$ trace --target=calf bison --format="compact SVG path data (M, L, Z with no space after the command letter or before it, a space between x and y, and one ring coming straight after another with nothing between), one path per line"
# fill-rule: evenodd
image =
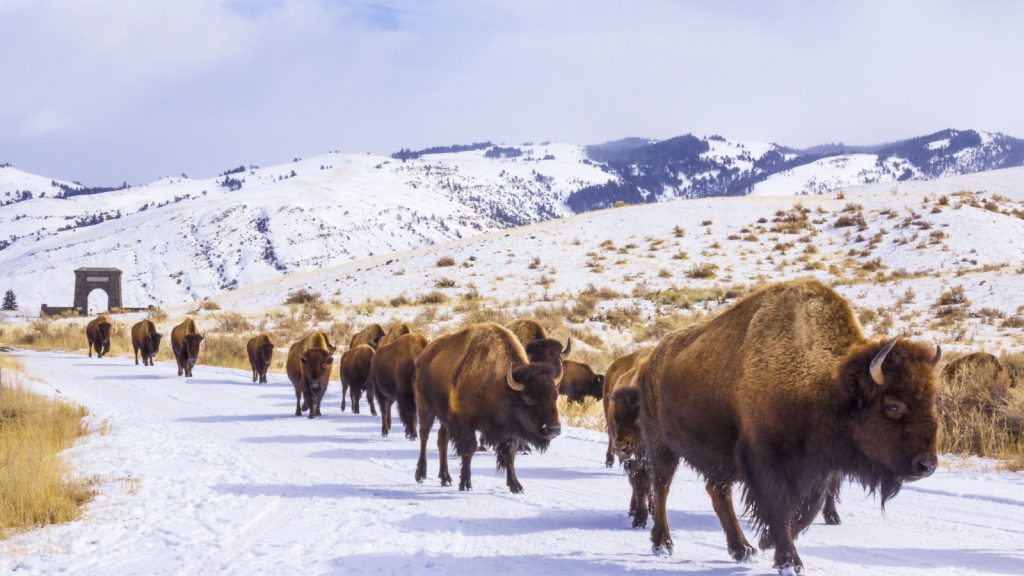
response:
M618 377L617 383L607 404L606 421L614 452L626 468L632 490L628 514L633 517L633 527L646 527L651 505L650 472L640 425L640 390L637 384L637 378L645 366L647 356L641 356L630 370Z
M403 425L406 437L411 440L416 438L416 401L414 389L415 371L415 359L427 345L427 340L419 334L411 333L399 337L392 342L381 346L373 356L371 364L371 377L373 391L380 409L382 436L387 436L391 430L392 405L397 402L400 419Z
M91 357L94 348L98 358L102 358L105 354L109 353L112 325L109 319L106 315L100 315L89 322L86 327L86 335L89 347L88 356Z
M270 366L275 345L270 340L268 335L262 333L248 340L246 347L248 357L252 372L252 382L267 383L267 372Z
M401 323L392 327L383 338L381 338L378 344L378 347L383 346L395 340L401 336L411 333L409 326L403 323Z
M563 373L559 385L559 394L566 396L569 402L582 403L588 396L597 400L601 400L603 394L604 376L593 372L589 365L571 360L563 360Z
M642 432L653 477L654 502L652 540L655 550L672 550L665 504L680 457L704 476L715 511L724 530L729 552L736 559L745 559L755 552L741 531L731 499L733 483L743 483L745 505L761 535L761 548L775 547L774 564L782 574L799 572L803 566L793 541L820 512L827 488L838 473L880 493L882 504L895 496L904 482L928 477L937 467L937 430L935 368L942 350L900 339L876 342L866 340L849 304L841 296L817 280L800 280L768 286L744 298L714 318L669 334L656 346L640 375Z
M462 461L459 490L471 490L471 460L477 449L476 431L480 431L486 443L495 447L498 468L506 471L507 486L513 494L522 492L523 488L516 476L514 461L517 448L521 443L544 450L561 431L557 403L556 366L545 362L530 362L521 344L510 331L496 324L474 325L457 333L440 337L425 348L416 359L415 393L421 445L415 476L418 483L426 478L426 446L434 419L440 419L437 442L440 459L439 479L445 487L451 483L447 462L448 438Z
M611 402L613 393L619 385L620 380L622 380L622 386L632 382L635 371L631 372L637 362L651 353L652 347L645 347L615 359L606 371L602 395L602 399L608 435L608 443L605 463L607 467L613 466L615 458L614 449L614 432L611 426ZM630 373L629 377L623 380L623 375Z
M158 333L155 324L147 318L132 326L131 333L132 343L135 355L135 364L138 365L140 352L144 366L153 366L153 358L157 354L162 335Z
M349 348L353 348L361 344L365 344L370 346L375 349L378 347L380 341L385 335L383 328L378 324L372 323L351 337Z
M176 359L178 370L178 376L193 377L192 370L197 360L201 342L205 337L198 333L194 321L190 318L186 318L183 322L177 325L172 329L171 336L172 351Z
M351 395L352 411L355 415L360 413L360 398L365 390L371 414L376 415L374 404L374 395L370 380L371 364L375 351L370 345L361 344L348 350L341 355L339 371L342 388L341 411L345 412L347 396Z
M332 369L334 347L330 345L327 335L319 331L308 335L291 345L286 363L286 371L295 391L296 401L295 416L300 416L303 411L309 410L308 418L312 419L321 415L320 404L326 392Z

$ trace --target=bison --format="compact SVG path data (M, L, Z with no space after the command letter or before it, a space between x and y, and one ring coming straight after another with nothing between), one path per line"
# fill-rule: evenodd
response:
M944 378L947 383L957 383L957 379L965 380L970 379L974 380L981 384L986 395L991 398L992 404L997 404L1007 400L1009 393L1009 389L1015 387L1015 383L1008 372L996 356L985 352L975 352L951 361L945 366L942 372Z
M774 564L781 573L796 573L803 567L794 543L821 509L826 491L838 473L881 493L882 505L897 494L903 482L929 477L937 465L937 430L935 370L942 350L900 339L875 342L866 340L848 302L818 280L800 280L768 286L744 298L713 319L670 333L655 347L639 377L642 432L652 473L654 504L651 538L655 551L671 551L672 545L666 514L667 496L680 457L703 476L715 511L724 530L730 554L739 561L755 553L739 526L731 499L733 483L744 485L744 500L764 548L775 547Z
M406 437L411 440L416 438L416 401L414 389L415 371L414 360L427 345L427 340L419 334L411 333L399 337L392 342L381 346L373 356L371 364L371 377L373 391L380 409L382 436L387 436L391 430L392 405L397 402L400 419L403 425Z
M401 323L392 327L387 333L378 343L378 348L392 342L403 335L411 333L409 326L403 323Z
M246 347L248 357L252 372L252 382L267 383L267 372L270 366L275 345L270 340L268 335L262 333L248 340Z
M353 336L350 341L349 348L353 348L361 344L365 344L370 346L375 349L378 347L380 340L386 335L383 329L379 324L373 323L364 328Z
M614 430L610 427L611 421L610 417L612 408L611 404L612 396L622 377L633 369L638 360L646 357L653 348L646 347L615 359L606 371L603 383L602 399L608 435L608 443L605 463L607 467L613 466L615 458L614 451ZM632 376L623 381L624 385L632 380Z
M642 372L646 362L646 355L637 359L633 367L619 377L607 404L606 421L613 450L627 470L632 491L628 514L633 517L633 527L646 527L651 506L650 473L640 425L640 392L637 382L638 375Z
M100 315L89 322L86 327L86 334L89 348L88 355L91 358L94 347L98 358L102 358L105 354L109 353L112 325L109 319L106 315Z
M563 373L559 385L559 394L566 396L569 402L582 403L588 396L597 400L601 400L603 395L604 375L594 373L589 365L571 360L563 360Z
M182 322L173 328L171 334L171 344L178 368L178 377L183 374L187 377L193 377L192 370L197 360L201 342L205 337L198 333L194 322L191 318L187 318Z
M360 414L360 398L365 390L371 414L376 415L374 404L374 395L370 380L371 364L375 351L370 345L361 344L348 350L341 355L339 371L342 388L341 409L344 413L346 406L346 396L351 395L352 410L354 414Z
M286 362L286 371L295 391L296 401L295 416L299 416L308 408L308 418L312 419L321 415L320 404L323 397L326 392L332 369L334 348L324 333L317 331L292 344Z
M447 463L448 438L462 461L459 490L471 490L471 460L477 449L476 431L480 431L486 443L495 447L498 468L506 470L506 483L512 494L524 491L516 475L514 461L517 447L522 443L544 451L561 430L557 405L557 367L547 362L530 362L521 344L510 331L496 324L487 323L472 326L456 333L440 337L425 348L416 359L415 393L420 436L420 453L415 476L418 483L426 478L426 446L434 419L440 419L437 441L440 459L439 477L443 486L452 484Z
M142 357L143 365L148 366L153 366L153 358L157 354L162 335L158 333L155 324L147 318L132 326L131 333L132 343L135 355L135 362L138 366L140 351Z
M543 326L536 321L531 319L516 319L506 324L505 328L512 332L521 344L525 346L534 340L547 339L547 334Z

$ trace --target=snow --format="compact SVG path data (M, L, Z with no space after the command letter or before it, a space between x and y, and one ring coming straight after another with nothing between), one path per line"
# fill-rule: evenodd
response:
M172 365L136 366L127 358L88 359L84 355L18 353L28 370L43 379L30 385L88 406L94 423L110 421L109 435L92 434L67 453L77 472L99 477L99 493L80 521L28 532L0 543L0 572L22 574L134 575L139 574L619 574L623 572L695 574L774 574L769 551L742 565L731 561L702 482L689 470L679 469L669 501L669 519L676 547L672 558L652 555L647 530L632 530L626 512L630 490L623 470L604 468L605 435L567 427L547 452L516 458L525 494L511 495L494 469L492 452L474 457L474 491L465 493L438 485L435 443L430 441L428 479L422 486L412 480L419 446L397 435L381 438L377 417L339 412L336 379L325 401L324 417L314 421L291 416L294 397L282 374L272 374L268 385L251 384L249 372L198 366L194 380L177 379ZM842 526L830 527L818 520L797 542L807 573L837 575L1024 574L1023 527L1020 522L1024 476L994 471L988 461L961 462L943 456L940 472L908 486L880 512L878 501L855 486L843 487Z
M947 148L950 144L950 138L946 138L940 140L934 141L927 144L927 148L930 150L938 150Z
M845 188L885 178L877 165L877 156L872 154L849 154L826 158L777 173L754 185L751 196L811 195L829 193Z

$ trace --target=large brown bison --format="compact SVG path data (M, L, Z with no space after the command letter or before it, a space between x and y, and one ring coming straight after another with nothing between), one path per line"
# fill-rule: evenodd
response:
M604 388L602 394L603 410L606 417L606 426L608 434L608 443L605 463L607 467L613 466L615 458L614 449L614 432L610 425L611 421L610 416L612 408L611 404L612 396L620 381L625 385L632 382L635 371L627 379L622 380L623 375L631 371L639 360L648 356L654 347L645 347L615 359L607 370L603 382Z
M153 366L153 358L158 352L162 335L158 333L155 324L147 318L132 326L131 333L132 343L135 355L135 362L138 366L140 351L142 357L143 365L148 366Z
M411 333L411 330L409 326L403 323L400 323L391 327L383 338L381 338L378 344L378 347L383 346L395 340L401 336Z
M197 360L201 342L205 337L198 332L194 322L191 318L186 318L183 322L173 328L171 334L171 346L177 362L179 377L183 374L187 377L192 377L192 370Z
M371 365L375 350L370 346L363 343L346 351L341 357L339 371L342 387L341 412L345 412L347 395L351 395L352 410L354 414L360 414L360 398L365 390L371 414L376 415L376 410L374 406L374 394L370 379Z
M392 405L397 402L400 419L408 439L416 439L416 401L414 389L415 371L415 359L427 345L427 341L422 335L411 333L399 337L392 342L381 346L373 356L371 364L371 377L373 391L380 409L382 436L388 436L392 422Z
M380 341L385 335L383 328L378 324L372 323L361 330L351 337L349 348L353 348L361 344L365 344L370 346L375 349L378 347Z
M604 375L594 373L590 366L584 363L571 360L562 361L563 373L559 383L559 394L566 396L569 402L582 403L588 396L597 400L601 400L603 393Z
M271 341L267 334L262 333L248 340L246 347L248 357L252 372L252 382L267 383L267 372L271 364L273 353L275 346Z
M89 322L86 327L86 335L89 347L88 354L90 358L92 354L94 348L98 358L102 358L105 354L109 353L112 325L109 319L106 315L100 315Z
M640 377L642 431L653 476L654 522L651 537L655 550L672 549L665 504L680 457L704 476L732 556L742 560L754 552L740 528L731 499L733 483L743 483L745 503L761 536L761 548L775 547L774 565L783 573L795 573L803 566L793 541L820 511L827 487L839 473L881 493L883 504L897 494L903 482L927 477L936 469L937 430L935 369L942 350L904 340L866 341L849 304L835 292L814 279L772 285L747 296L711 320L670 333L654 348Z
M303 411L309 410L308 418L312 419L321 415L320 404L323 397L326 392L333 365L333 347L324 333L317 331L292 344L286 362L286 372L295 389L296 403L295 416L300 416Z
M514 461L517 447L522 443L544 451L561 430L557 406L556 366L549 363L530 362L521 344L510 331L496 324L479 324L450 335L440 337L425 348L416 359L415 393L421 445L415 478L420 483L426 478L426 446L434 419L440 419L437 442L440 458L439 477L443 486L451 484L447 461L449 436L456 452L462 459L459 490L471 490L471 460L477 449L476 431L481 431L486 444L495 447L498 469L506 469L507 485L514 494L524 490L516 476Z

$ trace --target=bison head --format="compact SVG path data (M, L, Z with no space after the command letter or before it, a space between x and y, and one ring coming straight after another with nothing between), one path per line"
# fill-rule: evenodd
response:
M185 335L183 338L183 349L186 354L187 364L190 371L193 368L197 361L200 348L200 344L204 338L203 334L191 333Z
M622 461L629 459L635 452L639 445L640 435L639 417L640 413L640 388L632 387L617 389L610 398L612 405L612 416L614 435L614 442L613 449L616 455Z
M895 495L904 481L914 481L930 475L937 467L937 428L935 366L941 356L941 350L895 338L886 344L869 345L854 351L844 365L841 374L849 411L849 425L850 437L859 457L856 467L863 483L881 489L883 502Z
M550 364L555 367L556 371L554 380L556 384L562 379L562 359L568 356L571 352L571 339L568 339L564 348L558 340L547 338L533 340L526 345L525 350L528 358L531 364L540 363L545 363Z
M305 376L311 390L318 391L326 389L331 374L333 361L333 356L329 351L315 348L302 352L301 359Z
M271 363L273 351L275 347L269 340L261 346L262 357L264 360L264 364L263 369L266 370L268 369Z
M102 322L97 326L98 336L98 344L104 347L109 347L110 343L111 328L111 324L107 322Z
M557 437L561 431L560 421L557 406L557 386L555 382L555 367L547 363L521 365L514 368L510 367L506 375L506 384L513 397L513 405L512 412L518 431L527 442L543 450L553 438Z
M154 331L154 332L149 333L149 341L151 353L155 355L158 352L160 343L162 338L161 334Z

